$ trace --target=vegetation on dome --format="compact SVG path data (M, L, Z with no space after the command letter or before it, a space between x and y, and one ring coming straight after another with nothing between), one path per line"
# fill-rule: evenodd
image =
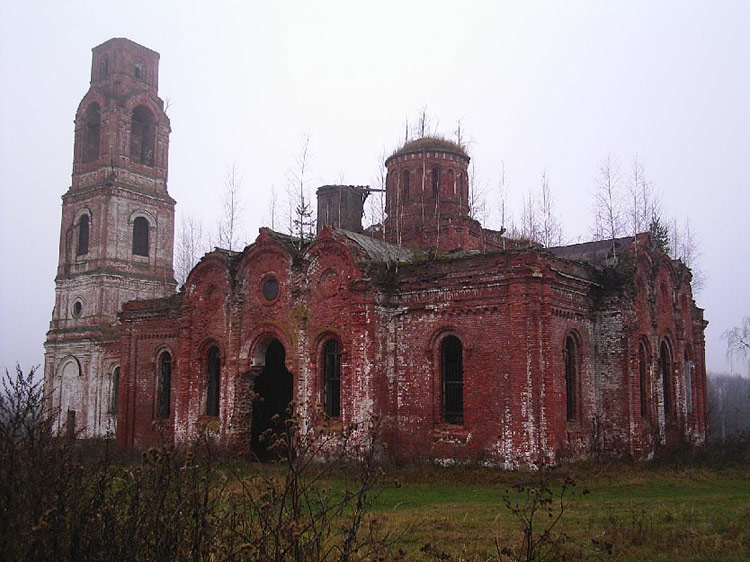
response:
M456 153L463 156L468 157L466 150L462 145L440 137L432 136L426 136L415 140L406 142L403 146L395 151L391 156L392 157L403 154L431 150L446 151Z

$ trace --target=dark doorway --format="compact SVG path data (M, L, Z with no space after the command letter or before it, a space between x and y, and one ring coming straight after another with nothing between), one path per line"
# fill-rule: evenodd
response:
M265 462L275 457L275 451L269 451L272 440L262 438L269 429L272 434L282 435L285 431L285 423L288 417L287 410L292 400L293 379L291 374L285 366L285 349L279 341L274 339L269 345L265 354L265 366L254 382L254 391L257 395L253 407L251 443L252 452L260 461Z

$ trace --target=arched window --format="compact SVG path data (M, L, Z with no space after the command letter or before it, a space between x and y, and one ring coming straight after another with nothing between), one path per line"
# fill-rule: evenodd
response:
M133 161L152 166L154 161L155 139L155 121L151 112L145 106L137 106L132 113L130 156Z
M461 341L456 336L448 336L442 341L440 349L440 366L442 393L442 418L444 422L455 424L463 424L463 354Z
M459 183L459 200L463 200L464 199L468 200L468 197L464 197L464 174L460 171L458 175Z
M119 390L120 367L118 366L114 368L112 374L110 396L109 412L113 415L117 415L118 406Z
M83 142L83 162L90 162L99 159L101 121L100 112L100 107L98 103L93 103L88 106L84 115Z
M649 356L647 345L645 341L641 340L639 344L638 366L639 370L639 382L640 404L640 415L645 418L648 417L648 396L649 382L648 378Z
M327 341L323 349L323 392L324 410L327 416L331 418L336 418L340 417L340 379L341 357L340 347L338 341L332 339Z
M109 66L108 63L108 57L107 59L106 57L101 60L100 65L100 79L106 78L108 75Z
M659 361L662 381L664 409L665 418L671 415L672 411L671 400L671 385L670 376L672 369L672 364L671 351L668 343L665 341L661 343L660 352L660 356Z
M77 255L84 255L88 253L89 249L89 230L90 224L88 215L84 214L79 218L78 233Z
M147 256L149 255L149 224L147 219L143 217L137 217L133 223L133 229L132 252L134 255Z
M143 71L141 66L137 64L134 69L134 74L136 79L142 79L143 77Z
M404 202L408 202L410 198L410 172L407 170L403 170L402 175L401 190L402 188L402 199Z
M170 353L165 351L161 355L159 361L158 395L157 406L157 414L158 418L163 419L169 418L170 412L171 384L172 359Z
M433 195L437 196L439 191L440 179L440 167L435 165L432 169L432 189Z
M207 356L207 377L206 400L206 415L211 416L219 416L219 410L220 376L220 355L219 350L216 346L212 346L208 351Z
M567 336L564 351L565 375L566 401L566 417L568 421L572 421L578 418L578 400L579 368L580 360L577 342L574 336L571 334Z

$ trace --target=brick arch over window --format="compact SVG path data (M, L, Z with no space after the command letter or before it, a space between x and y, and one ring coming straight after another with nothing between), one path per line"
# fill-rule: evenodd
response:
M580 420L581 415L580 393L581 379L581 371L582 359L580 338L576 333L571 331L566 335L563 351L563 355L565 374L566 419L570 421Z
M132 161L144 164L150 166L154 165L155 146L156 134L156 123L152 112L146 106L140 105L133 110L131 124L130 156Z
M84 114L83 141L82 159L84 163L98 160L100 153L101 125L101 110L100 106L97 102L93 102L87 108Z

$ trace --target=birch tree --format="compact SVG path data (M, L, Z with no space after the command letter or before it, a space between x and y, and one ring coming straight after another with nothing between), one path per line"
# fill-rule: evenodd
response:
M501 232L505 231L509 222L509 214L507 209L509 192L505 162L501 160L500 174L497 187L497 201Z
M557 246L562 244L563 234L562 226L554 211L554 202L548 176L545 169L542 174L540 188L540 192L538 201L539 205L539 242L545 247L550 247Z
M730 365L734 368L734 362L738 359L746 363L747 367L750 368L750 316L745 316L742 321L742 325L726 330L721 337L727 341L727 357L730 361Z
M630 231L633 236L648 228L650 222L650 218L647 214L647 209L648 205L644 204L646 195L645 185L646 181L645 176L644 167L637 154L633 158L631 169L631 174L629 179L628 188L627 217Z
M312 204L308 186L310 161L311 157L310 142L310 133L304 133L301 138L294 166L289 173L288 183L289 233L295 240L300 249L314 236L315 228L314 210Z
M539 223L537 211L537 207L532 190L528 191L526 195L523 199L520 223L520 236L532 242L539 242Z
M469 195L468 203L469 209L469 216L477 220L482 223L486 221L487 210L484 186L481 182L475 164L472 160L468 173Z
M594 189L594 212L595 220L593 229L595 238L601 240L608 239L612 241L622 234L623 223L622 198L620 190L620 172L617 160L609 153L599 164ZM612 247L614 253L614 243Z
M244 206L241 199L241 187L242 179L237 169L236 164L233 163L231 167L227 171L224 183L224 188L221 213L218 223L217 240L218 238L218 246L233 251L240 249L240 246L244 244L241 233L242 229L242 218L244 214Z
M208 239L205 235L201 221L191 216L183 216L180 221L180 225L176 241L174 267L175 278L179 286L184 284L190 272L204 254L210 250Z

